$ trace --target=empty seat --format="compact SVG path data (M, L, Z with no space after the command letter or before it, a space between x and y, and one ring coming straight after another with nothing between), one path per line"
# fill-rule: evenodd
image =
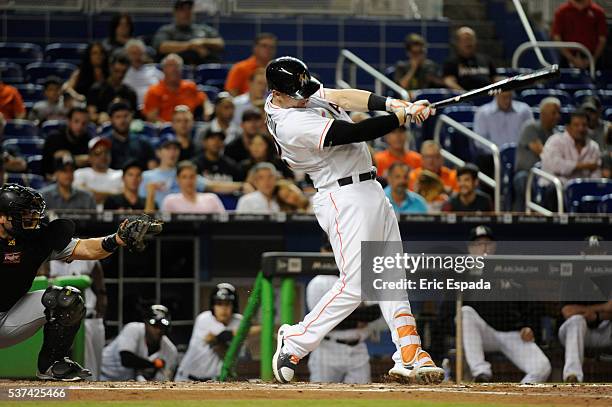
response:
M577 213L597 213L599 205L601 202L602 196L597 196L587 195L581 197L579 205L577 209Z
M10 61L22 65L24 65L42 60L42 50L40 46L32 43L18 42L2 42L0 45L0 60Z
M66 121L62 120L49 120L44 122L41 126L40 132L40 136L42 139L46 139L49 135L49 134L62 128L66 128Z
M477 107L471 105L465 104L458 105L447 107L442 110L442 113L461 123L466 124L466 123L471 125L473 123L475 114Z
M41 155L33 155L28 157L27 156L26 162L27 160L27 166L28 172L35 174L42 174L42 162L43 156Z
M34 123L28 120L11 120L6 123L4 130L4 138L15 138L22 137L29 138L38 137L38 129Z
M230 69L232 65L226 64L203 64L196 67L195 77L196 83L204 85L209 85L216 86L220 88L224 87L225 80Z
M44 144L44 140L37 138L8 138L3 141L3 146L7 148L14 147L23 155L27 157L37 155L41 155Z
M172 127L171 123L164 123L159 130L159 136L161 137L167 134L174 134L174 131Z
M413 96L414 100L427 100L431 102L437 102L461 94L461 92L456 91L448 89L436 89L422 89L414 91Z
M584 84L589 85L593 83L592 79L589 75L588 71L574 68L560 68L560 76L556 82L558 84L571 84L575 85Z
M207 96L210 101L214 103L216 101L217 97L217 96L220 92L220 88L210 85L199 85L197 86L198 90L203 91Z
M596 76L596 80L599 88L606 89L612 89L612 71L597 71Z
M45 179L41 175L29 173L7 173L7 183L16 183L25 186L30 187L34 189L39 190L46 185Z
M598 212L601 213L608 213L608 214L612 213L612 194L609 194L602 196L600 202L598 206Z
M577 107L581 104L586 97L591 96L596 96L601 102L603 106L612 106L612 90L602 89L595 90L589 89L583 89L575 92L574 95L574 101Z
M547 97L555 97L559 99L562 106L572 105L573 99L568 92L562 90L554 89L527 89L520 92L519 99L533 107L537 107L542 100Z
M516 76L522 74L531 73L533 69L525 68L511 68L498 67L496 70L497 75L507 77L511 77Z
M44 59L48 62L65 62L79 65L82 59L82 57L88 45L85 43L53 43L46 46L44 53Z
M44 99L44 89L42 85L34 84L17 84L13 86L15 86L20 93L25 103L35 103L39 101Z
M612 180L605 179L573 179L568 182L565 187L565 195L568 211L573 212L578 212L580 209L581 199L585 196L598 196L600 197L608 194L612 194Z
M63 80L68 80L73 71L77 69L77 66L73 64L62 62L38 62L27 65L25 69L26 73L26 80L31 83L42 84L48 76L54 75Z
M3 82L10 84L17 84L23 82L23 75L22 71L21 66L13 62L5 61L0 61L0 74Z

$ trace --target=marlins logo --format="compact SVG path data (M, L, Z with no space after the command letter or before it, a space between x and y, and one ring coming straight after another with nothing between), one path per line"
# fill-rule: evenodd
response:
M309 81L310 80L309 76L305 73L300 73L298 78L302 87L306 85Z

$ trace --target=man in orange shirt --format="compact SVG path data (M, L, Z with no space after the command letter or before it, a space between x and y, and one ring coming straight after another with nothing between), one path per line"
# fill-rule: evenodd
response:
M414 170L410 172L409 187L412 191L423 169L428 170L438 175L445 187L447 193L458 191L459 188L457 180L457 175L456 171L444 166L443 165L444 160L441 154L441 146L436 142L432 140L428 140L422 143L421 149L422 167Z
M207 95L203 92L198 90L196 84L191 81L182 79L182 74L183 60L178 54L171 54L162 59L162 67L164 75L164 79L157 84L150 87L145 96L144 101L143 114L149 122L171 122L175 106L182 105L188 106L191 111L197 116L196 110L200 109L204 109L204 104L207 100Z
M247 92L249 88L249 80L257 68L265 68L269 62L276 56L277 37L273 34L269 33L260 33L255 39L253 49L253 55L246 59L238 62L232 66L228 74L225 85L225 90L234 96Z
M22 119L26 116L26 110L22 98L18 90L14 87L6 84L0 80L0 113L5 120Z
M407 133L406 132L406 127L402 126L385 135L385 140L388 146L386 150L379 152L374 155L374 158L377 169L377 176L387 177L387 171L392 164L397 161L400 161L409 166L411 170L422 166L421 156L417 152L406 150Z

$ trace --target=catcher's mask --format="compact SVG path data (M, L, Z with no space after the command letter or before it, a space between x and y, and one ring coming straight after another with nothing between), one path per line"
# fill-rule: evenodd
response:
M45 223L45 215L46 203L40 194L34 189L16 184L4 184L0 190L0 213L5 214L11 223L11 227L6 229L9 234L16 237L26 237L30 234L40 229Z

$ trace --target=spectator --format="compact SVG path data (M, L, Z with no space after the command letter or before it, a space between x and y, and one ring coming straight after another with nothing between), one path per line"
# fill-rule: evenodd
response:
M138 191L142 178L142 169L137 161L133 160L126 163L122 170L122 176L123 188L121 193L109 196L104 203L104 210L128 210L143 211L147 213L154 212L156 208L154 193L147 194L147 199L138 196Z
M254 166L249 173L249 178L253 180L256 191L244 195L238 200L236 212L249 213L276 213L280 212L280 207L274 195L276 184L278 177L278 173L274 165L265 161Z
M221 92L218 95L214 105L214 118L209 122L205 123L195 140L196 145L201 145L202 138L207 131L222 132L226 135L228 143L240 137L242 132L239 126L232 122L234 115L234 108L233 97L227 92Z
M440 69L438 65L433 61L427 58L427 44L424 38L417 34L413 33L406 36L405 41L407 61L398 61L395 66L394 80L403 88L407 90L411 90L427 88L443 87L444 83L439 73Z
M554 41L577 42L583 44L590 52L593 56L594 60L597 62L604 52L606 41L608 27L607 26L605 12L601 7L590 0L570 0L559 6L555 13L551 31L551 36ZM581 69L586 69L589 65L588 59L579 51L562 48L561 51L564 65Z
M108 55L103 45L99 42L94 42L89 45L85 51L79 68L75 70L67 82L63 85L63 89L71 95L75 99L80 102L85 102L88 94L93 85L97 83L101 84L106 81L109 75L109 70Z
M54 177L56 182L43 188L40 192L49 209L87 209L92 210L96 209L96 203L93 197L89 192L73 187L75 162L71 155L63 155L54 159Z
M267 83L264 68L258 68L252 74L249 79L247 92L233 98L234 106L234 115L232 121L236 126L240 126L244 112L248 110L261 110L264 104L267 91Z
M449 199L443 207L443 211L450 212L489 212L493 211L493 206L489 195L477 189L479 184L478 176L479 170L477 166L469 163L457 170L459 188L459 192Z
M589 138L597 143L601 151L605 151L607 149L606 136L610 128L612 128L612 123L601 118L603 111L601 101L595 96L586 97L580 108L588 115Z
M61 120L66 119L67 110L61 97L61 88L62 84L60 78L55 76L50 76L45 79L44 86L44 95L46 99L36 102L33 106L28 116L28 119L39 124L49 120Z
M196 153L199 149L192 139L193 135L194 121L193 115L188 107L184 105L179 105L175 107L172 119L172 129L180 144L180 152L179 161L189 160L195 157Z
M27 168L27 164L24 158L20 155L19 151L16 147L12 146L3 146L0 144L0 162L2 174L0 174L0 188L3 183L4 177L4 171L13 172L25 172Z
M182 73L183 61L181 57L176 54L170 54L162 60L162 66L165 78L155 85L151 86L145 95L144 102L143 113L147 120L151 122L171 122L174 108L179 105L187 105L193 114L198 109L204 109L204 103L207 99L206 94L198 90L194 82L182 79Z
M114 169L120 169L129 161L135 159L142 168L154 168L157 164L155 160L155 153L151 144L147 138L141 135L131 133L130 129L132 121L132 114L131 107L122 101L110 104L109 111L112 132L110 138L112 142L111 157L111 162L110 167Z
M253 48L253 54L248 58L238 62L233 65L228 74L225 85L225 90L229 92L232 96L243 94L249 91L249 80L258 68L265 68L270 61L275 57L277 44L277 38L274 34L268 33L260 33L255 37Z
M588 115L583 111L579 110L571 114L570 122L566 127L564 132L552 135L546 142L541 155L542 169L560 178L563 183L571 179L580 178L596 178L601 175L600 168L601 161L599 148L596 142L592 140L588 137ZM540 180L541 185L548 185L542 180Z
M293 174L289 168L279 159L275 156L271 139L267 136L261 134L257 134L252 137L251 141L248 147L249 154L249 158L240 162L241 170L243 174L248 174L251 168L253 168L256 164L265 162L273 164L281 175L285 178L293 178Z
M295 212L308 212L310 209L310 202L301 189L290 180L281 179L276 182L276 198L282 212L294 213Z
M137 96L134 90L127 85L123 84L124 79L129 66L129 60L124 56L120 54L112 58L108 80L102 83L97 83L93 85L88 93L87 100L88 110L90 114L91 121L98 124L102 124L109 121L108 108L115 99L120 99L125 101L130 105L131 109L137 109Z
M523 212L525 209L525 192L527 177L530 169L539 161L545 143L552 134L560 119L560 110L561 104L558 98L549 97L542 100L540 104L540 117L538 121L533 120L527 123L524 127L517 145L515 161L515 173L513 181L514 193L514 200L513 209L518 212Z
M405 125L398 128L385 135L385 140L388 146L386 150L378 152L373 156L376 163L377 171L378 176L387 177L387 171L394 162L401 162L407 165L411 170L422 166L421 155L406 148L408 135Z
M110 167L112 142L109 138L95 137L89 141L89 159L91 166L78 169L74 172L74 177L73 186L88 191L92 193L97 204L102 205L107 197L112 194L117 194L121 192L122 188L122 171L108 168Z
M264 122L262 113L257 110L247 110L242 115L242 122L240 125L242 131L241 136L226 144L225 151L224 151L227 156L237 162L240 162L249 158L248 146L255 135L259 133Z
M203 152L193 160L199 173L209 180L222 181L240 181L245 178L236 162L223 154L225 134L223 132L208 130L204 136L203 145Z
M68 113L68 118L67 127L58 129L59 130L50 133L45 141L43 149L43 160L42 164L44 173L48 178L55 171L54 164L54 159L59 156L69 154L74 155L76 167L82 167L87 165L89 160L88 153L89 151L88 146L89 138L88 129L89 115L86 109L82 107L74 107Z
M124 49L130 62L130 66L122 82L136 91L138 104L134 108L140 110L144 102L144 98L146 93L150 87L159 83L164 77L163 73L153 64L148 64L148 57L145 44L141 40L135 39L130 39L125 45Z
M197 192L196 183L197 185L197 168L195 164L190 161L180 161L177 166L177 181L180 191L179 193L171 193L164 198L161 208L162 211L176 213L224 213L225 209L219 197L213 193L207 193Z
M425 199L429 213L437 213L442 211L442 208L448 199L448 195L445 191L444 185L438 175L428 170L422 170L415 185L415 192L422 196Z
M207 25L193 24L193 0L176 0L174 3L174 23L160 27L153 39L153 46L161 57L171 54L179 54L185 62L190 65L194 65L220 61L219 52L223 50L224 46L224 42L215 29Z
M109 35L102 43L108 54L109 55L113 56L115 51L123 48L132 37L133 36L134 28L133 22L131 16L125 13L117 13L111 19L109 27Z
M413 191L417 180L423 170L428 170L439 176L445 187L446 192L458 191L459 187L457 181L457 175L456 171L444 166L443 165L444 160L441 154L441 147L436 141L428 140L421 144L421 151L422 167L414 169L410 174L409 187Z
M384 190L387 197L393 208L396 213L427 213L427 205L425 199L418 194L408 190L408 183L410 168L404 163L400 161L395 161L388 169L387 179L389 184Z
M26 109L22 97L16 88L3 82L0 75L0 119L6 120L23 119L26 115Z
M473 29L464 26L457 30L455 39L456 55L445 62L443 70L444 83L448 88L461 91L476 89L487 85L493 82L496 74L496 69L490 58L482 54L476 52L477 41L476 34Z

